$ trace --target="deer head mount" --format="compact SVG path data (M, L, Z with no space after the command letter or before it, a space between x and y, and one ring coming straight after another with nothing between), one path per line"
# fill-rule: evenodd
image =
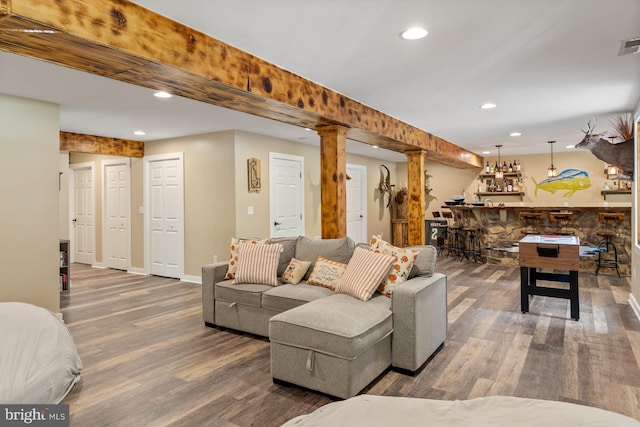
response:
M615 166L622 171L619 178L633 180L635 164L634 163L634 148L633 139L618 143L613 143L603 138L605 131L598 134L594 133L597 122L595 115L587 124L587 130L581 129L585 134L584 138L574 148L586 149L592 152L597 158Z

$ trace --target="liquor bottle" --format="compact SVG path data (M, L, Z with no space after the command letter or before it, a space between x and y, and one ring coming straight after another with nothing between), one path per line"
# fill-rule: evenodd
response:
M521 172L521 165L519 160L517 160L516 170L519 172L520 170Z
M513 172L513 165L514 164L510 163L508 168L508 172Z
M487 173L487 174L491 173L489 162L488 161L486 162L485 173Z

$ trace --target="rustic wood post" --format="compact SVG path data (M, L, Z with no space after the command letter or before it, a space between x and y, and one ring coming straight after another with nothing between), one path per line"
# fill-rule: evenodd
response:
M325 126L317 129L321 139L321 238L341 238L347 236L346 205L346 138L349 128L341 126Z
M408 243L410 246L417 245L424 245L426 241L425 234L425 183L424 166L426 155L425 150L405 151L408 161Z

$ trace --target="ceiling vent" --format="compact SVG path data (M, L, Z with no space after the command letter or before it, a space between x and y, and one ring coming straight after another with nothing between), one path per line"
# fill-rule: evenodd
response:
M640 53L640 37L621 41L621 44L618 56Z

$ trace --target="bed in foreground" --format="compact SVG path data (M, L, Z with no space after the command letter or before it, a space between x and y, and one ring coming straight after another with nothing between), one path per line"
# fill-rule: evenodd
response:
M0 308L0 404L57 404L63 399L80 378L81 362L72 337L66 325L55 315L46 309L29 304L14 302L2 302Z
M555 426L562 427L611 427L640 426L640 422L620 414L591 407L561 402L500 396L486 397L463 401L448 401L412 398L365 395L360 395L347 400L328 404L310 414L297 417L285 423L282 427L312 427L329 426L370 427L383 426L406 427L441 427L462 426L485 427L551 427Z

